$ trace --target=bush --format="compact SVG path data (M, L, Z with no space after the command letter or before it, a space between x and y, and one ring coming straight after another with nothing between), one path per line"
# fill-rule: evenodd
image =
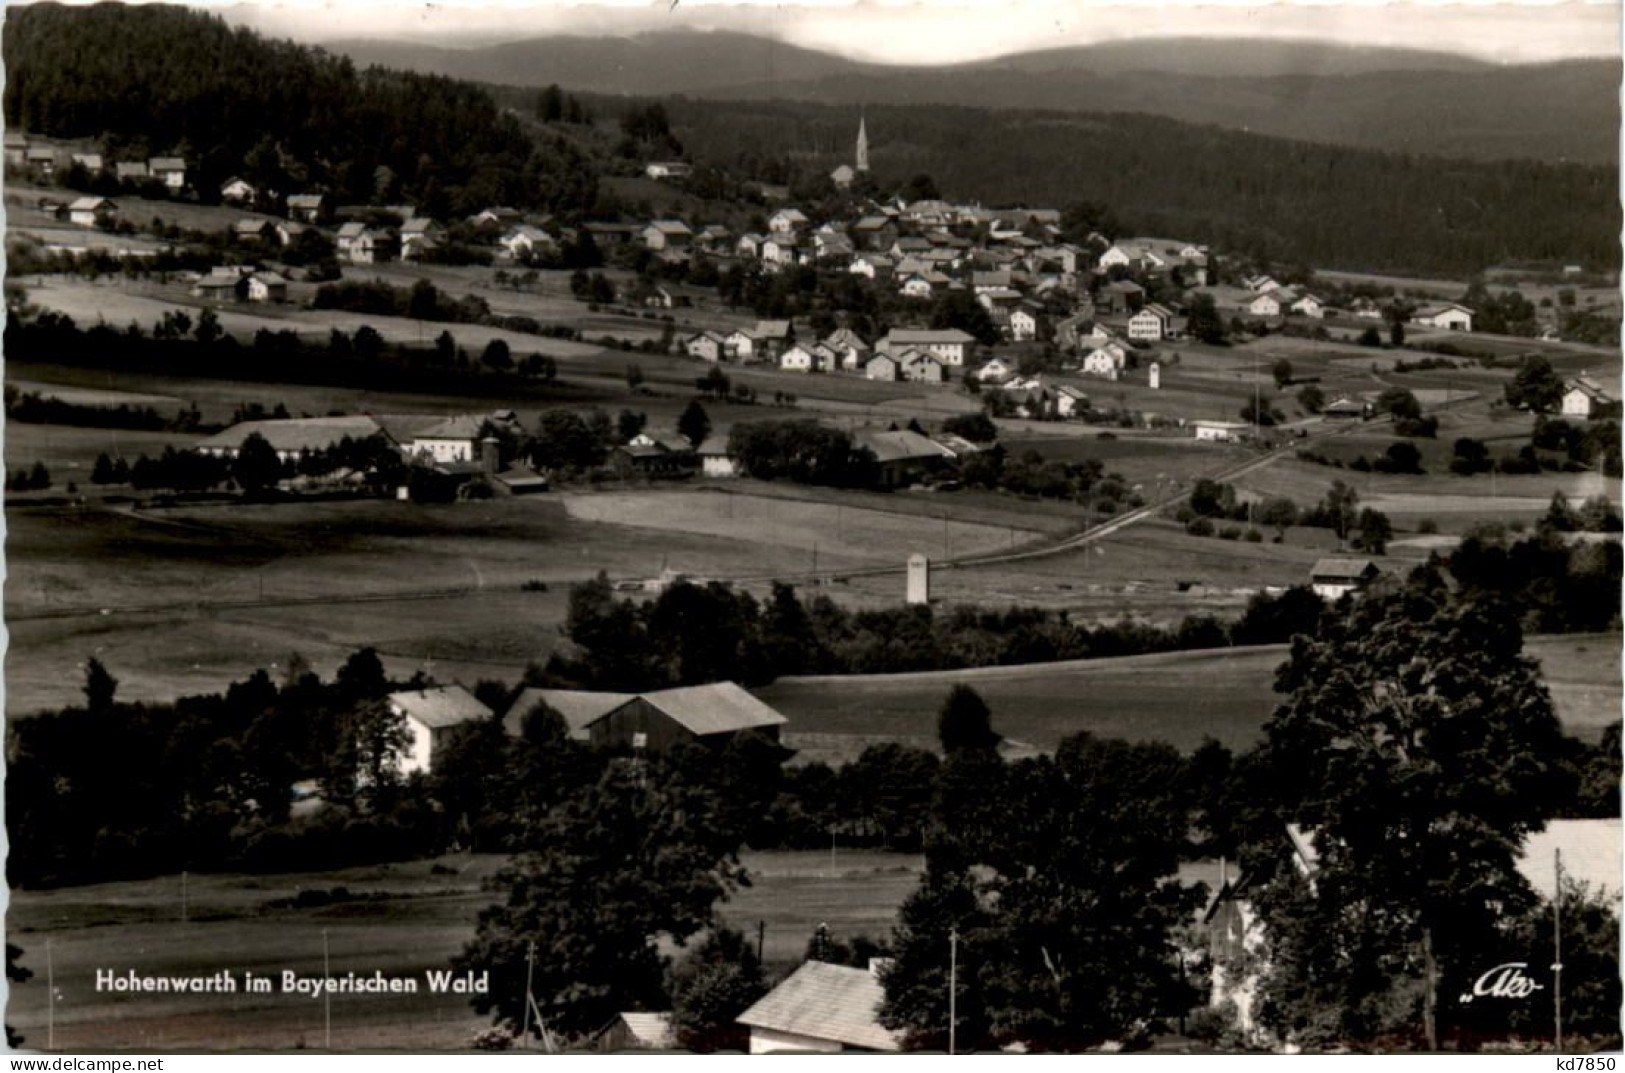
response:
M1255 528L1250 528L1245 535L1245 540L1250 543L1261 543L1263 538L1262 532Z
M1188 534L1201 537L1209 537L1214 534L1215 528L1211 520L1204 517L1196 517L1186 524L1185 530Z

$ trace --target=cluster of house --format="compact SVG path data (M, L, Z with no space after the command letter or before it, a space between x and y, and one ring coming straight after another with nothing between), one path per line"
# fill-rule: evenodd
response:
M872 344L850 329L841 327L821 340L798 341L791 321L771 320L727 333L708 329L686 339L683 346L689 355L709 362L766 363L787 371L809 373L854 373L873 380L941 383L952 379L956 371L965 367L974 350L975 338L958 329L895 329Z
M4 157L7 167L26 168L48 181L72 166L80 167L93 177L108 173L109 163L100 152L70 150L56 145L31 143L27 135L18 132L7 132L4 137ZM133 186L158 181L171 191L181 191L187 186L187 163L181 156L155 156L145 160L112 162L112 175L121 183Z

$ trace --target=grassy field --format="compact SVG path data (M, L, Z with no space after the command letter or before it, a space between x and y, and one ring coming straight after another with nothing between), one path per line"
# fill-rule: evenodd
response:
M188 921L182 924L180 876L12 894L7 938L23 947L22 961L36 976L12 989L6 1021L23 1033L27 1048L46 1046L45 942L49 938L58 996L55 1014L58 1050L321 1049L324 1042L323 1003L317 999L280 994L160 995L97 993L94 974L98 967L143 975L253 973L278 977L284 970L320 977L325 934L333 973L416 975L445 967L474 932L477 913L494 898L481 884L502 865L501 857L457 857L318 873L267 875L191 875L186 884ZM835 853L746 853L743 858L754 882L721 907L722 920L755 936L758 921L764 924L769 968L781 972L797 962L818 923L828 922L837 936L886 935L901 901L913 888L923 864L919 857L839 849ZM332 1039L334 1049L461 1049L488 1024L461 996L426 994L333 996ZM314 908L273 906L305 890L341 888L385 897Z
M890 739L925 745L934 743L937 713L950 688L961 682L977 690L992 708L995 729L1010 739L1047 749L1064 737L1084 730L1105 737L1164 741L1188 752L1210 736L1236 749L1251 746L1279 699L1272 689L1275 670L1286 659L1286 646L1174 653L1029 666L896 675L784 678L757 693L791 719L787 743L802 748L801 761L844 759L855 745ZM1620 634L1598 634L1532 638L1526 650L1540 661L1561 720L1569 731L1591 739L1619 716ZM822 736L856 736L856 742L825 740Z

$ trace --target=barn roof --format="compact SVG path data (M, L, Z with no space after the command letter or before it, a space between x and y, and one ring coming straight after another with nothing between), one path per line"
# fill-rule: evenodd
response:
M865 431L855 433L854 439L860 446L869 448L881 463L912 459L954 457L952 451L927 437L908 430L888 431Z
M809 961L737 1018L742 1025L879 1051L900 1051L900 1040L878 1022L877 1013L884 994L881 982L871 970Z
M643 698L697 736L735 732L761 727L782 725L788 722L785 717L731 681L676 688L644 694Z
M1376 564L1369 559L1349 557L1330 557L1317 560L1310 575L1315 579L1335 580L1340 579L1357 580L1377 571Z
M619 1020L625 1027L627 1034L638 1046L651 1049L668 1049L676 1047L676 1038L670 1013L624 1012L619 1015Z
M609 713L636 698L636 694L535 688L526 688L515 700L503 718L504 728L511 735L521 735L525 717L544 704L560 714L571 737L582 736L587 727Z
M343 416L334 417L277 419L241 422L201 441L196 445L199 450L238 450L250 435L259 434L278 452L291 452L325 450L347 438L361 440L383 433L380 425L369 416Z
M456 440L473 440L478 438L484 425L484 418L465 414L444 419L417 432L414 438L418 440L431 439Z
M393 693L388 697L391 704L422 725L434 729L454 726L491 717L492 711L459 684L445 687Z

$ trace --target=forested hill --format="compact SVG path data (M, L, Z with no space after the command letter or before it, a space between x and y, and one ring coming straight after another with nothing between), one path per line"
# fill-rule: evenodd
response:
M1120 218L1125 233L1174 235L1322 267L1459 274L1475 272L1510 259L1545 259L1616 268L1621 217L1615 167L1516 161L1488 164L1307 144L1140 115L981 110L925 105L868 108L865 114L877 177L901 182L924 172L947 194L996 204L1068 205L1085 199L1106 204ZM859 110L788 102L678 101L667 102L674 132L696 159L725 166L776 157L798 171L814 175L849 157Z
M537 87L557 83L570 90L641 96L687 95L715 98L867 104L955 104L975 107L1142 113L1321 143L1485 160L1523 158L1614 164L1618 156L1620 62L1617 58L1502 66L1447 53L1391 48L1358 48L1313 41L1154 38L1041 50L968 63L923 67L861 62L748 34L675 30L620 37L545 37L469 49L373 40L338 41L330 46L362 61L495 83Z
M217 17L173 6L102 4L89 7L33 4L10 7L4 20L5 116L7 126L54 137L99 139L115 159L176 153L187 158L195 185L206 188L243 172L286 191L323 189L348 202L411 200L442 213L499 204L535 205L539 199L591 203L591 174L559 154L537 153L516 120L501 113L488 92L476 86L421 74L356 69L352 60L231 28Z

